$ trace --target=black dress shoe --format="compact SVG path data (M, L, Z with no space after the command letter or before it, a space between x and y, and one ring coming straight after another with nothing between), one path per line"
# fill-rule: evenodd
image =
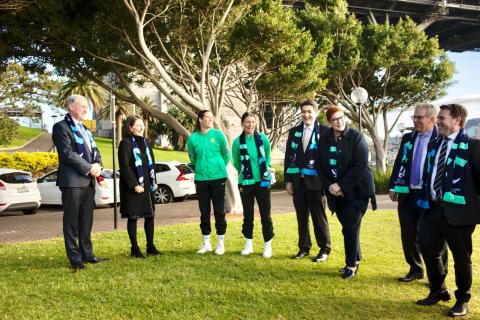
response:
M101 258L94 256L84 261L86 263L90 263L95 264L97 263L109 261L109 259L107 258Z
M301 251L300 250L297 254L292 257L292 259L301 259L307 256L309 256L309 252Z
M437 292L431 291L428 296L424 299L419 300L416 302L418 305L427 306L435 305L436 304L440 301L449 301L451 298L450 294L448 290L444 290L446 291Z
M163 254L159 251L157 249L154 245L150 245L149 247L148 245L146 249L147 255L159 255Z
M144 259L145 257L140 250L139 247L131 247L131 256L135 258L140 258Z
M409 272L408 274L403 277L398 278L398 281L403 282L410 282L417 279L423 279L424 277L424 276L423 272Z
M328 253L320 251L318 255L316 257L312 258L312 262L326 262L327 258L328 260L329 255Z
M468 303L460 301L457 301L450 311L448 312L448 316L450 317L454 317L465 316L467 313L468 307Z
M75 263L77 264L72 264L71 267L75 273L76 272L79 270L87 269L86 268L86 266L82 263Z

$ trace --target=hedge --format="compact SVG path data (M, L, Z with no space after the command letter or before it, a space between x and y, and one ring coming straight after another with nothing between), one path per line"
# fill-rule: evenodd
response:
M21 170L30 172L37 177L57 167L58 167L58 160L57 153L47 152L17 152L9 154L10 153L0 152L0 168L5 168Z

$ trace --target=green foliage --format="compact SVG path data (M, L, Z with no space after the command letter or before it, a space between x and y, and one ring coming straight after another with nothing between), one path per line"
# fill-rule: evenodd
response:
M156 245L165 254L145 259L132 259L129 255L129 242L126 230L93 234L95 252L98 256L111 258L110 262L88 265L86 269L73 274L69 269L62 238L40 241L0 245L0 269L2 273L0 304L0 314L7 319L63 319L67 318L98 319L327 319L335 320L406 319L424 320L444 318L453 301L429 307L417 306L414 301L425 297L429 291L426 279L405 285L399 284L396 278L408 271L402 252L397 211L368 211L363 218L360 238L363 259L357 276L349 280L342 280L337 270L345 265L341 227L336 216L328 215L332 244L332 253L326 263L313 263L308 259L294 261L290 258L299 248L295 214L277 214L272 216L275 230L272 259L264 259L261 255L263 244L260 221L255 224L254 243L255 253L246 257L239 256L244 244L239 218L229 221L225 255L217 256L212 253L201 255L195 253L202 241L197 223L156 227ZM470 319L480 319L480 296L472 293L469 311ZM456 288L452 271L445 279L449 288ZM478 291L480 281L474 267L473 292ZM473 233L473 247L478 248L480 244L479 233ZM145 242L144 233L139 230L138 237L143 251ZM473 254L472 259L473 266L479 266L480 256ZM450 262L453 269L453 261L450 254Z
M157 121L151 124L150 129L151 129L150 134L153 135L159 134L161 135L165 135L175 150L184 151L186 147L186 140L182 137L172 128L166 124L162 122ZM176 107L170 106L167 112L174 117L180 124L190 132L193 132L195 129L195 121L186 114Z
M0 112L0 146L7 146L11 143L13 138L16 136L19 126L17 122L11 119L6 115Z
M39 129L32 128L21 126L19 126L17 132L9 144L5 145L5 148L16 148L21 147L27 143L29 141L43 133L43 131Z
M274 189L281 190L285 190L286 184L285 180L284 179L284 167L280 165L274 165L273 168L275 169L275 173L276 183L271 187Z
M247 65L251 71L263 69L263 73L253 81L251 90L257 90L260 97L265 100L273 100L290 99L297 101L303 98L312 98L316 92L324 87L327 82L322 78L326 65L326 55L323 51L314 53L315 44L310 34L297 27L296 22L295 12L282 7L281 2L273 0L264 0L252 7L252 9L241 22L236 25L231 34L230 40L233 53L244 56Z
M377 169L373 169L373 174L376 193L377 194L387 194L389 190L389 183L390 177L392 173L392 169L393 168L389 167L386 172L382 172L382 171Z
M108 93L105 89L94 82L83 77L80 77L76 79L70 79L63 84L59 91L59 97L60 101L65 102L67 98L71 95L76 94L84 96L91 104L95 112L99 112L107 103L109 97Z
M5 67L0 70L0 109L17 110L22 111L25 116L32 116L34 111L40 111L40 106L44 104L56 104L58 100L57 97L57 91L60 85L60 80L54 80L52 72L45 70L38 72L31 72L25 68L22 64L8 62Z
M3 152L0 152L0 167L16 169L31 172L34 176L38 176L51 170L58 167L58 158L56 153L48 152L16 152L11 154Z

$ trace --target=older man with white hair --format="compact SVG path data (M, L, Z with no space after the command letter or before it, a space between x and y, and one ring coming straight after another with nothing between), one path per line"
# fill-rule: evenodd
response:
M80 95L73 95L67 98L67 104L68 112L63 120L54 125L52 135L54 144L58 153L59 163L57 178L57 182L62 194L62 203L64 212L63 219L63 229L66 252L70 263L74 271L85 268L85 263L96 263L107 260L94 256L91 238L91 231L93 223L93 218L95 187L95 179L100 176L102 168L100 155L91 134L82 122L88 111L88 104L86 98Z

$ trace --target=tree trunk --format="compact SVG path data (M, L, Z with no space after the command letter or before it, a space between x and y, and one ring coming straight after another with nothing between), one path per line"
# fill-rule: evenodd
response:
M371 133L371 137L373 142L375 153L376 169L381 172L384 173L386 172L386 154L383 148L383 145L380 139L376 133L372 134ZM388 139L388 137L385 138Z
M122 114L120 110L117 110L115 114L116 132L116 146L118 149L121 140L122 138Z
M148 139L148 133L149 123L149 119L148 117L144 117L144 120L143 118L145 128L144 133L144 138Z
M225 205L225 211L229 213L243 213L243 208L241 200L240 193L238 187L238 173L233 165L231 161L230 161L227 167L227 178L225 196L226 194ZM229 145L230 153L231 155L231 148L233 140L229 131L227 127L225 127L223 121L220 121L221 130L226 135L227 141Z

